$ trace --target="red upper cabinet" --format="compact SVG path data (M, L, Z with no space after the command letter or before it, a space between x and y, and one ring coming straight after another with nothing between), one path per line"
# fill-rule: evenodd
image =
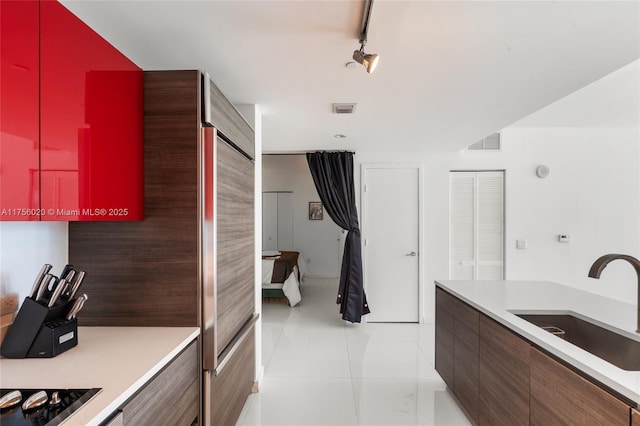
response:
M39 220L39 125L38 121L39 105L38 78L38 10L39 6L37 1L9 1L1 0L0 5L0 149L0 220L10 221Z
M39 186L39 196L29 196L40 210L42 220L87 221L143 220L143 71L55 0L42 0L39 4L39 27L38 22L37 2L14 2L35 4L36 26L28 34L36 39L36 66L39 58L39 73L35 76L36 104L35 113L23 113L21 117L35 117L37 141L40 145L35 147L36 167L29 172ZM4 145L4 124L5 88L17 83L15 78L5 81L5 29L3 16L3 72L2 76L3 118L2 170L11 162L7 160ZM26 156L15 153L21 172ZM12 35L18 35L16 31L8 29ZM5 208L4 196L0 208ZM6 219L2 220L25 220L21 218ZM2 1L4 15L5 3L14 3Z
M45 220L139 220L143 217L143 71L58 2L46 0L41 2L40 33L40 52L41 162L42 208L47 212L56 212Z

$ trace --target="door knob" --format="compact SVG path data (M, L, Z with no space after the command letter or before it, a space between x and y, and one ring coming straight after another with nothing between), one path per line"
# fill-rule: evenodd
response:
M413 257L417 256L417 253L416 252L412 252L405 255L408 256Z

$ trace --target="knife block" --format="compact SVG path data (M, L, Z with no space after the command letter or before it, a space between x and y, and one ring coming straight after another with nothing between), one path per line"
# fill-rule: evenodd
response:
M77 319L66 320L65 317L73 305L73 300L58 304L49 308L27 297L24 301L12 324L7 331L0 350L1 355L6 358L48 358L53 357L77 345L78 341L77 332Z

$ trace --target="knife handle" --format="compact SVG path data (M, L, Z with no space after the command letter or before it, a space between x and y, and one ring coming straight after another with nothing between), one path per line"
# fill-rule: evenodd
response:
M50 297L47 307L52 308L59 298L67 284L67 282L65 279L61 278L58 282L51 297Z
M56 279L55 278L54 276L50 274L46 274L39 287L37 291L36 298L36 302L42 301L42 298L47 290L50 283L52 279Z
M79 297L74 303L72 307L65 318L66 320L70 320L74 318L75 318L76 314L81 310L88 297L85 293L83 296Z
M67 264L63 269L60 275L60 278L67 278L68 274L73 270L74 270L74 266L70 264Z
M36 297L40 286L44 278L52 268L52 265L48 264L44 264L44 265L40 271L33 285L32 289L30 293L30 297L35 300Z
M71 288L69 295L69 299L73 299L79 288L86 274L85 271L78 271L78 274L76 279Z
M69 272L64 278L66 281L70 283L73 279L76 273L76 270L74 269L70 271Z

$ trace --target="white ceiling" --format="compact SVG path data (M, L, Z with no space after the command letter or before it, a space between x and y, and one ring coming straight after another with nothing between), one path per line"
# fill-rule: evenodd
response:
M263 146L265 152L285 152L321 149L352 149L358 151L405 151L458 150L542 108L640 58L640 1L579 1L406 1L378 0L374 1L366 51L381 54L380 64L374 74L368 75L361 66L353 70L345 67L358 43L363 1L62 1L65 5L143 69L204 69L234 104L258 104L263 112ZM358 102L355 116L332 115L331 106L333 102ZM335 133L347 134L346 140L332 138ZM530 125L541 125L541 119Z

